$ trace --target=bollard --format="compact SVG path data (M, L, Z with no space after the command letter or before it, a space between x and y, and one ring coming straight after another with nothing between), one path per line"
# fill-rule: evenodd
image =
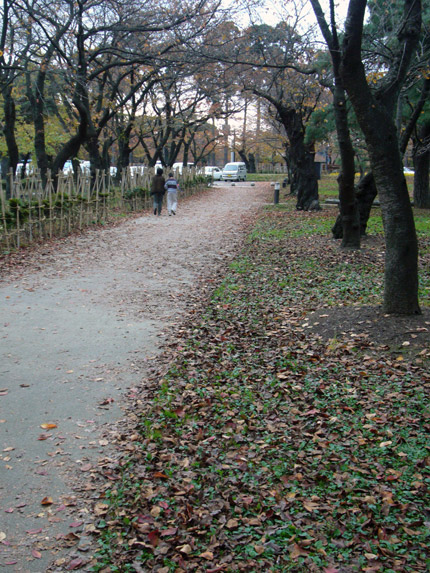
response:
M274 204L279 204L279 200L280 184L279 182L276 182L274 188Z

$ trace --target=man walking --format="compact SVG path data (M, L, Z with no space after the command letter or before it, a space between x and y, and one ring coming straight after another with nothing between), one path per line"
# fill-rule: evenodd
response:
M169 216L172 215L176 215L177 205L177 199L179 187L179 183L177 181L174 177L172 172L171 172L165 184L165 188L167 192L167 207Z
M154 176L151 182L151 191L150 193L153 197L153 201L154 215L160 216L161 214L163 199L165 192L165 179L163 176L163 171L161 168L157 168L156 174Z

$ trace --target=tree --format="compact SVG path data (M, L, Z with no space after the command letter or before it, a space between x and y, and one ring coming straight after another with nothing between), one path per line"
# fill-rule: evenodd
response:
M115 116L127 107L134 107L118 141L122 144L121 159L126 163L130 151L126 139L130 137L136 112L145 94L165 65L176 65L174 58L167 59L169 54L176 52L183 65L183 54L179 47L184 42L196 41L202 33L214 25L217 0L200 0L188 6L169 4L168 9L149 0L138 3L115 0L103 6L88 0L56 0L50 4L37 0L16 4L11 0L5 0L3 6L2 67L0 71L0 83L5 109L3 127L12 164L17 164L18 156L15 134L15 107L12 95L14 79L18 73L25 72L28 98L34 124L36 156L44 181L49 168L56 175L68 159L73 159L84 146L90 158L92 174L97 169L108 168L109 147L114 140L111 124ZM45 91L48 85L63 86L56 95L62 109L68 111L69 117L66 121L67 140L59 143L52 159L47 152L46 125L50 120ZM7 65L5 54L15 53L14 65ZM22 52L24 65L16 56Z
M360 248L360 238L361 234L360 223L360 218L354 183L355 177L355 167L354 150L350 135L347 103L345 89L340 69L341 61L340 41L336 26L334 3L330 1L330 25L328 25L322 9L319 0L310 0L320 28L328 47L332 61L334 84L332 88L333 98L333 105L341 162L341 167L338 179L340 208L340 220L342 227L342 247L352 248L356 249Z
M0 8L1 20L0 47L0 91L3 101L3 121L2 130L6 143L8 153L5 162L2 161L2 175L4 178L10 167L15 173L19 158L19 152L16 134L16 103L13 93L14 83L20 72L22 61L30 47L30 42L20 17L19 7L14 0L4 0ZM9 195L9 180L6 179L6 190Z
M282 124L289 142L289 160L292 173L292 185L297 194L297 210L319 209L318 178L314 162L315 150L315 142L306 137L306 128L312 114L319 104L322 96L322 89L313 76L293 69L293 62L305 69L307 60L311 58L307 53L300 37L284 23L280 23L274 28L266 25L249 27L242 45L249 44L248 62L253 62L252 67L245 67L248 73L244 77L244 90L268 102L275 111L275 119Z
M385 266L385 281L383 310L388 313L409 314L420 313L418 298L418 248L413 216L405 178L403 172L402 160L394 117L398 96L417 46L420 34L422 9L420 0L404 0L402 20L399 24L395 51L390 65L380 82L377 89L373 90L369 84L362 58L363 26L367 0L350 0L341 51L340 73L366 141L372 170L380 198L386 245Z
M47 151L46 132L46 117L48 110L46 90L46 83L59 71L55 65L51 66L52 61L64 36L69 30L74 18L74 10L73 3L56 4L41 7L36 3L25 4L25 9L29 17L27 21L27 33L32 45L45 48L32 51L27 54L24 65L27 97L31 110L34 126L34 148L38 167L41 173L42 183L47 184L47 172L51 165L49 155ZM44 25L36 25L41 23L43 18Z

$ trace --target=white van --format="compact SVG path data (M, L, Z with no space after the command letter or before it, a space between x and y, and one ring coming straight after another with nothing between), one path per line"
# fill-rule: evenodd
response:
M226 164L222 172L221 179L225 181L229 180L236 181L246 180L247 173L246 166L244 162L232 162Z

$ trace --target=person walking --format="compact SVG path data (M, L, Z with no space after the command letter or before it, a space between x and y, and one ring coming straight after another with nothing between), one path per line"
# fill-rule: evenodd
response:
M174 177L173 173L171 172L165 184L165 188L167 192L167 208L169 216L172 214L176 216L177 204L177 200L179 187L179 183L177 181Z
M165 179L163 176L163 170L158 167L156 173L152 179L151 184L151 190L150 194L153 196L153 201L154 215L161 215L163 199L165 192Z

